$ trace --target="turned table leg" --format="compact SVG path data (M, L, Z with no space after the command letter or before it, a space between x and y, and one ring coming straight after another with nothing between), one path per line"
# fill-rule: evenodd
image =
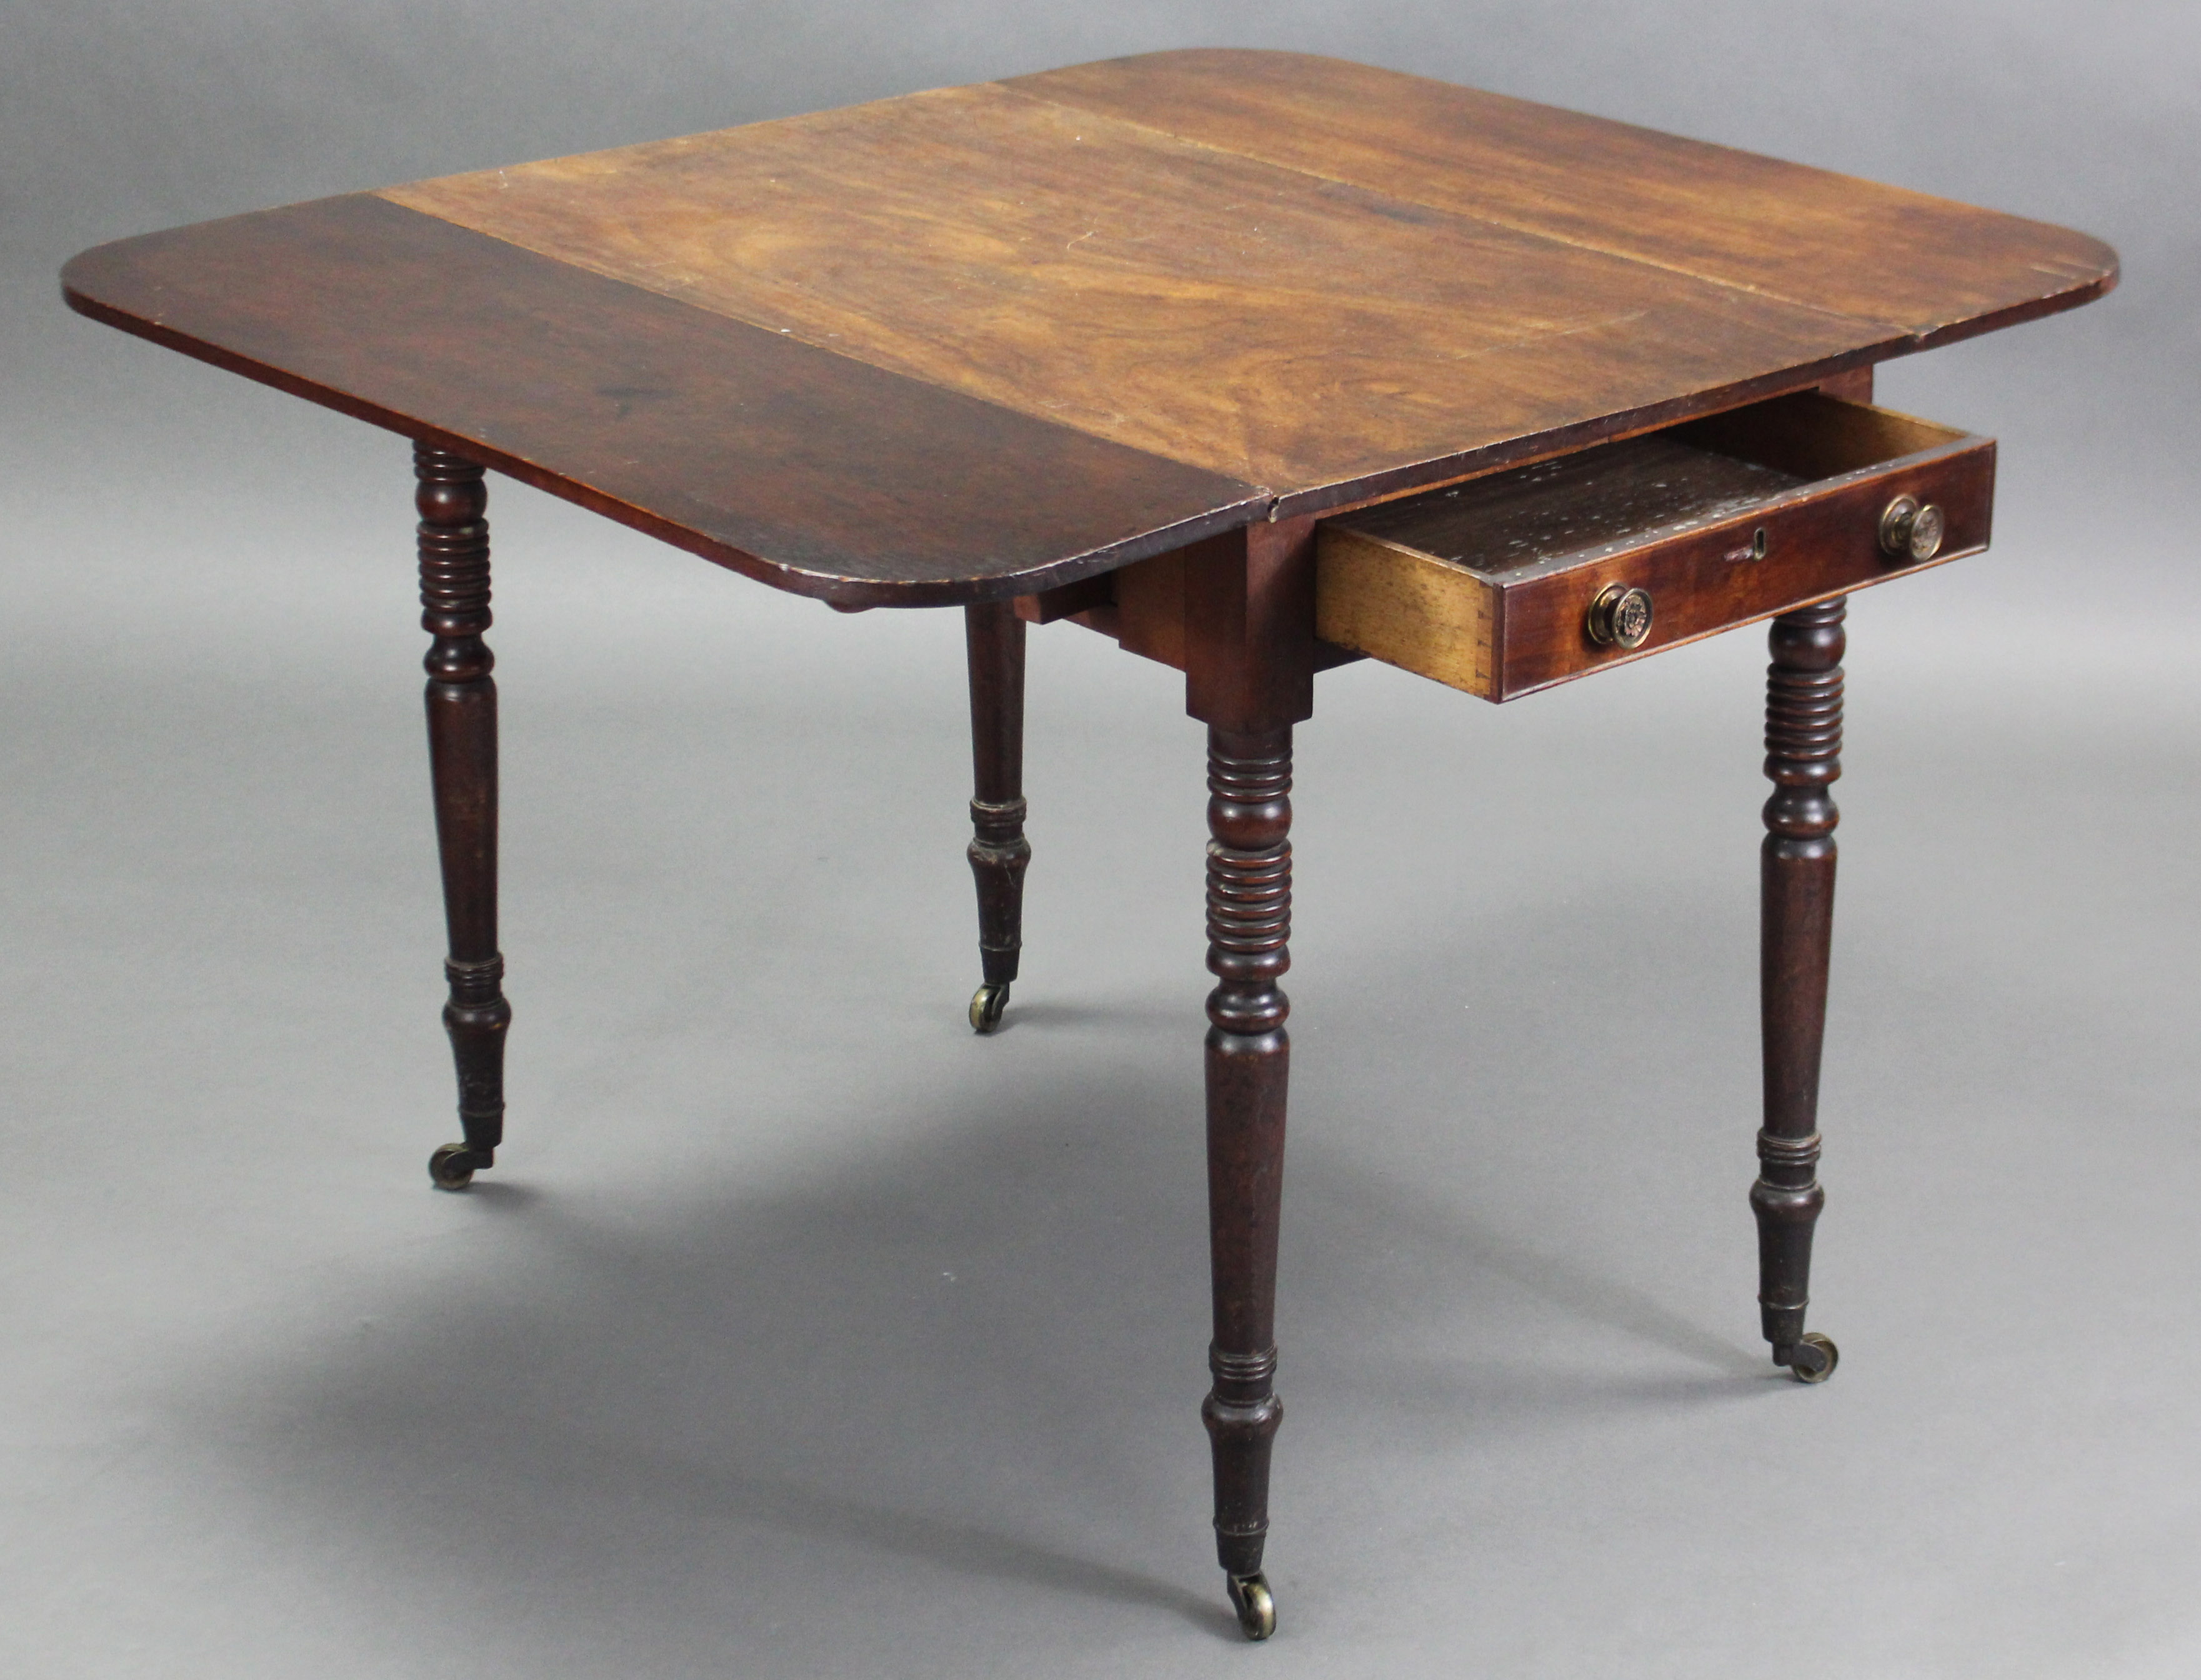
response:
M981 1034L997 1028L1018 970L1023 884L1031 850L1023 831L1027 807L1022 787L1025 626L1008 602L972 604L966 608L974 780L971 812L975 834L966 851L976 881L983 982L969 1005L970 1025Z
M1271 1387L1277 1362L1274 1310L1288 1059L1288 1000L1276 982L1289 966L1291 728L1249 736L1209 730L1208 967L1219 981L1208 998L1206 1072L1213 1324L1210 1362L1214 1385L1202 1409L1212 1449L1218 1548L1233 1604L1249 1637L1265 1638L1274 1627L1274 1606L1261 1568L1266 1531L1271 1449L1282 1408Z
M450 993L443 1016L454 1052L464 1142L443 1145L431 1156L431 1179L443 1189L463 1189L476 1171L490 1166L502 1135L502 1053L511 1012L501 990L503 966L496 936L497 746L493 657L481 637L491 623L489 547L484 468L457 455L426 444L415 444L422 626L435 638L424 662L428 674L425 699L449 943L446 972Z
M1820 1149L1817 1109L1828 983L1838 812L1828 789L1840 774L1846 602L1838 599L1776 617L1770 631L1765 773L1776 787L1764 811L1767 835L1762 851L1761 963L1764 1119L1758 1138L1761 1172L1750 1195L1759 1234L1761 1320L1775 1360L1807 1383L1824 1381L1835 1369L1838 1351L1828 1337L1804 1330L1813 1230L1824 1200L1815 1174Z

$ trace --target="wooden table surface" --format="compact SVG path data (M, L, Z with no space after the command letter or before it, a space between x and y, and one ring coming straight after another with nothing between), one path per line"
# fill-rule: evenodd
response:
M1239 526L1353 504L1711 412L2091 299L2115 284L2115 254L2087 235L1880 185L1388 71L1295 54L1206 50L1158 54L302 204L119 242L78 257L63 279L69 303L87 314L482 461L766 582L845 605L943 604L1030 594Z

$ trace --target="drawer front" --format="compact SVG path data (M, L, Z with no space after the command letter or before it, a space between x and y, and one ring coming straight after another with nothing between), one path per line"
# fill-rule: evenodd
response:
M1835 483L1716 525L1497 590L1494 699L1505 699L1987 549L1991 529L1996 445L1984 438L1941 454ZM1925 562L1891 557L1881 546L1881 518L1893 500L1905 496L1942 510L1946 530L1938 552ZM1635 649L1599 643L1587 629L1593 602L1613 584L1648 591L1652 619L1647 638Z
M1330 520L1318 531L1318 633L1325 639L1498 702L1983 549L1991 537L1994 442L1866 407L1814 396L1785 398L1725 417ZM1940 515L1940 546L1924 561L1888 551L1881 527L1891 504L1904 497ZM1647 594L1650 626L1594 621L1593 605L1626 596L1639 621L1643 601Z

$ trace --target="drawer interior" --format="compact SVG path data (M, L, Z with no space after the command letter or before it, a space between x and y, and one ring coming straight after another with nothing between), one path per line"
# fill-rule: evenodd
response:
M1991 439L1815 391L1797 394L1340 515L1318 529L1317 620L1323 638L1494 700L1503 700L1987 546L1995 451ZM1912 554L1892 546L1882 517L1901 496L1928 508L1945 535L1937 551ZM1641 596L1647 631L1616 643L1592 608L1617 591Z
M1391 541L1492 579L1510 581L1559 570L1659 537L1736 519L1810 485L1875 468L1967 439L1969 434L1895 413L1806 392L1362 510L1332 523L1377 539Z
M1588 555L1739 514L1811 481L1801 475L1708 448L1669 432L1619 442L1441 491L1368 510L1351 524L1362 535L1393 541L1488 578L1511 579L1564 568Z

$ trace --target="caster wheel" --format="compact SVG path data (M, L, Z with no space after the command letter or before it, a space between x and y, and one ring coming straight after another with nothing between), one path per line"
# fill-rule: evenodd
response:
M1277 1622L1273 1597L1265 1575L1258 1573L1247 1577L1227 1576L1228 1594L1244 1634L1249 1641L1259 1642L1269 1638L1275 1631Z
M464 1143L454 1143L441 1146L431 1155L428 1168L432 1184L438 1189L455 1191L463 1190L468 1186L477 1168L489 1164Z
M1791 1372L1799 1382L1813 1384L1825 1382L1834 1373L1839 1360L1839 1349L1831 1339L1818 1332L1809 1332L1804 1336L1795 1349L1790 1365Z
M1007 983L999 984L983 984L973 996L969 1010L969 1019L973 1031L980 1034L990 1034L998 1027L1009 997L1010 987Z

